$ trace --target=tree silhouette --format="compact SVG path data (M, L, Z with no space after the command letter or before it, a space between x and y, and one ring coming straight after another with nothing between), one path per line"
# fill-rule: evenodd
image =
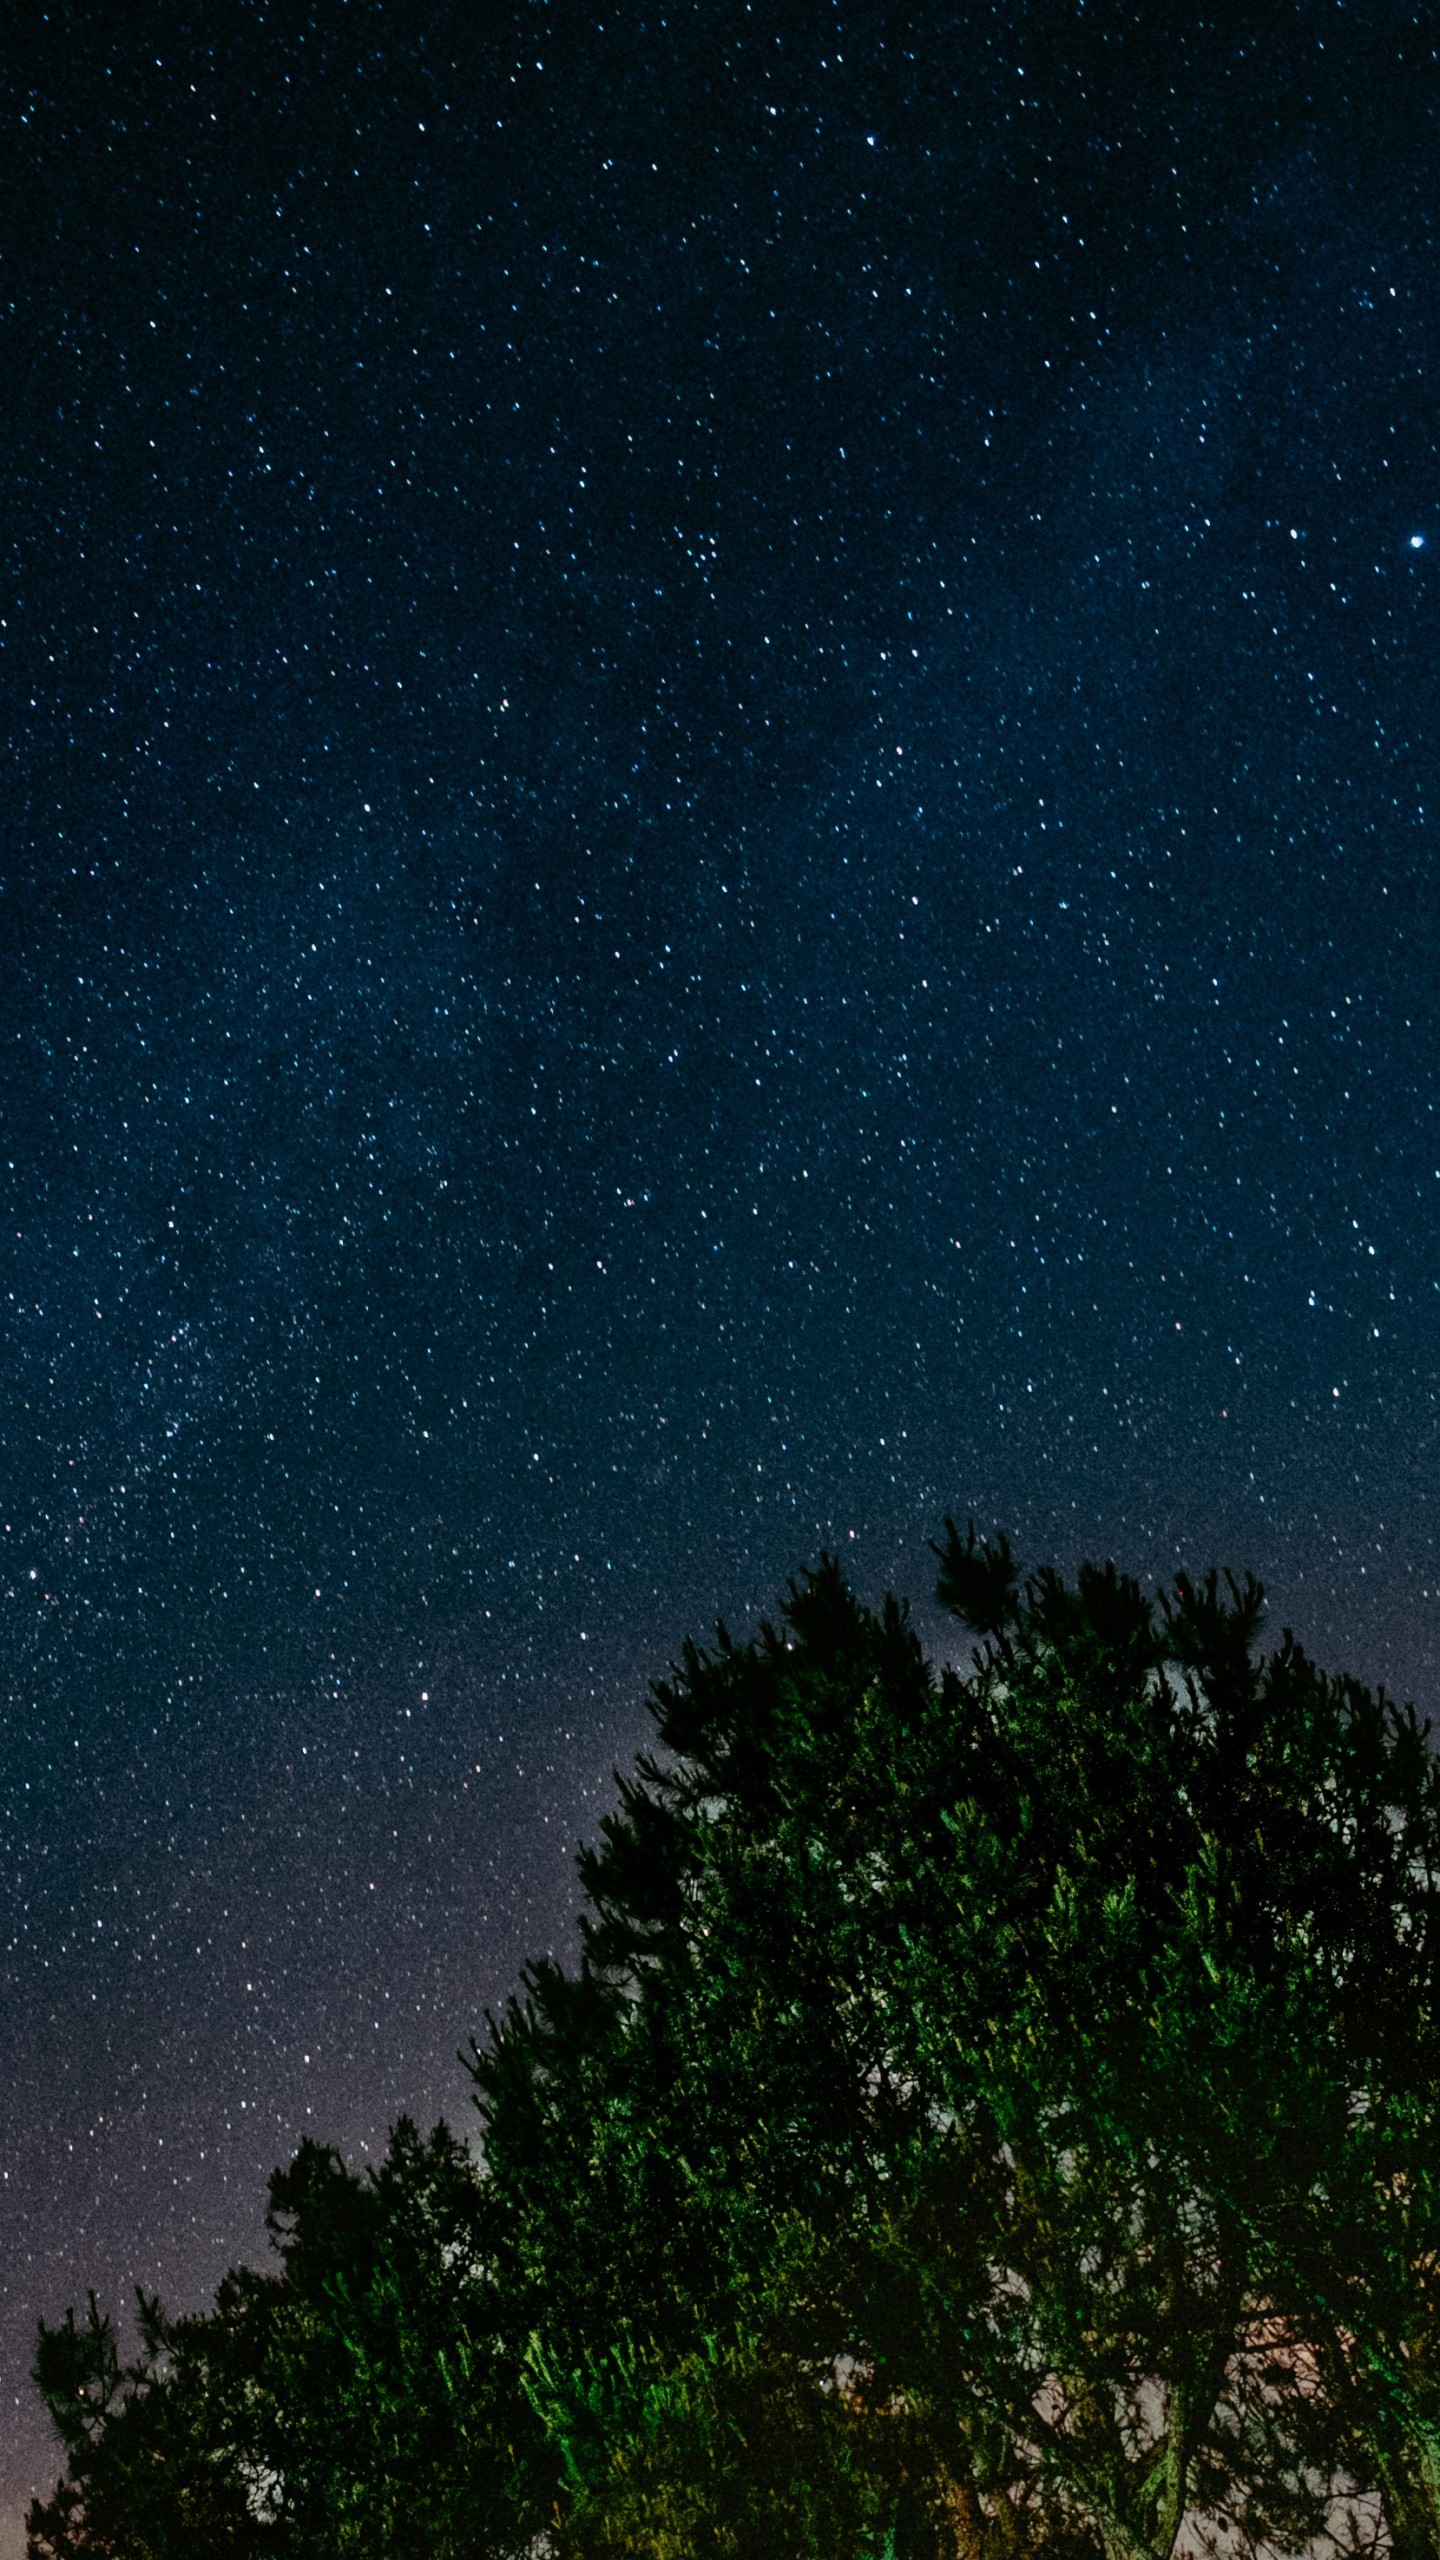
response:
M657 1737L579 1864L584 1906L579 1967L538 1963L471 2057L482 2153L400 2126L383 2167L358 2179L313 2145L271 2186L276 2270L229 2277L210 2314L173 2322L145 2303L140 2358L124 2367L100 2313L42 2332L37 2375L66 2445L68 2480L31 2518L32 2553L146 2559L184 2550L297 2554L812 2555L814 2560L1168 2560L1186 2523L1282 2552L1381 2517L1400 2560L1440 2548L1436 1923L1440 1798L1425 1732L1410 1712L1316 1669L1288 1636L1265 1656L1257 1584L1183 1580L1153 1600L1111 1566L1022 1578L1007 1545L945 1529L938 1592L977 1647L963 1670L929 1664L902 1605L863 1606L827 1558L751 1641L690 1648L652 1697Z

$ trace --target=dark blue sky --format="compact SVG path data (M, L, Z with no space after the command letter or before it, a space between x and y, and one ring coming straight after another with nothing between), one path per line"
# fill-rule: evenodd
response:
M137 2278L191 2302L259 2238L265 2174L304 2130L374 2147L396 2111L465 2110L455 2048L571 1913L573 1844L642 1734L645 1681L720 1611L740 1626L822 1545L923 1600L944 1511L1008 1529L1026 1558L1253 1567L1322 1658L1430 1700L1440 1617L1436 1444L1440 1343L1437 58L1411 9L755 7L187 6L19 17L0 129L6 512L0 669L11 749L0 874L4 1723L0 1728L0 2400L6 2514L54 2466L25 2381L36 2314Z

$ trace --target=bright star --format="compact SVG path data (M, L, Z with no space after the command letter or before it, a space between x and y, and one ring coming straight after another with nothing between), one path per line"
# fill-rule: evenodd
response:
M1424 533L1414 533L1409 538L1409 547L1414 551L1420 551L1425 547L1426 539Z

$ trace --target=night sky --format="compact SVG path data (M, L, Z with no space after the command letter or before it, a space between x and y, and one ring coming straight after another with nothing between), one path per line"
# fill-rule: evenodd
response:
M265 2175L309 2131L372 2157L397 2112L467 2114L457 2051L533 1950L570 1943L574 1850L643 1734L645 1683L721 1612L740 1630L821 1547L924 1601L945 1510L1009 1530L1027 1560L1250 1566L1321 1658L1431 1702L1440 1624L1440 752L1439 85L1431 12L1399 7L901 6L177 5L10 13L0 161L6 781L0 861L0 1449L0 2554L56 2462L27 2381L36 2315L141 2281L188 2307L262 2240Z

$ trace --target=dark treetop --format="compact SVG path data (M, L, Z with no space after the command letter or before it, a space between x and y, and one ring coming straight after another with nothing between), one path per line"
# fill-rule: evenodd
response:
M896 1601L866 1611L827 1558L750 1644L692 1648L652 1700L661 1750L642 1757L579 1867L586 1900L579 1967L537 1962L473 2059L482 2159L402 2123L383 2165L358 2178L313 2141L270 2184L278 2266L226 2278L211 2315L176 2322L142 2301L143 2356L127 2369L99 2308L42 2331L36 2373L66 2443L70 2477L32 2519L34 2560L320 2560L1001 2560L1171 2560L1184 2549L1370 2550L1379 2523L1394 2560L1433 2560L1439 2534L1440 1771L1415 1713L1315 1669L1290 1637L1258 1659L1259 1585L1180 1578L1150 1601L1112 1566L1020 1580L1009 1550L947 1527L939 1591L981 1643L968 1675L932 1667Z

